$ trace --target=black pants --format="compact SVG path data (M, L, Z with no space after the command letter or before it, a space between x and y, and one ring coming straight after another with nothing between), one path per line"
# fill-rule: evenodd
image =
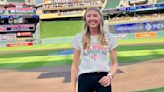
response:
M78 92L113 92L111 90L111 88L112 90L111 85L107 86L108 87L101 86L101 85L98 81L104 76L108 74L106 72L102 72L98 73L94 72L96 73L86 73L79 75L78 82Z

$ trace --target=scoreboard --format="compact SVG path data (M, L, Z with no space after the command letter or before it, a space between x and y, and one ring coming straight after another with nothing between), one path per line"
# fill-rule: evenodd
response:
M1 46L6 47L23 46L30 46L37 42L37 41L35 40L40 38L36 38L39 32L35 32L38 31L40 30L37 28L39 24L39 15L36 15L36 9L32 7L26 7L25 5L18 7L18 5L14 5L17 7L8 7L8 5L7 4L6 8L0 8L0 48Z
M8 8L7 10L9 14L35 14L36 13L36 9L32 8Z
M35 24L16 24L14 25L0 25L0 32L11 32L24 31L35 31Z
M0 32L11 32L24 31L35 31L35 24L17 24L15 25L0 25Z
M37 15L28 15L30 16L24 15L1 15L0 18L0 25L1 23L0 28L0 32L10 32L25 31L35 31L36 27L36 25L39 21L39 16Z

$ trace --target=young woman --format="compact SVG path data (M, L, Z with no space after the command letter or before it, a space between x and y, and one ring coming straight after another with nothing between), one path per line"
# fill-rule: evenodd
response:
M104 23L102 14L98 8L88 8L85 13L84 16L84 28L82 33L78 33L73 39L72 45L73 49L73 62L71 68L71 92L77 92L76 88L77 84L77 79L78 81L78 92L111 92L111 83L113 76L116 72L118 66L117 65L117 60L116 49L117 45L116 40L113 35L108 32L104 31L103 27Z

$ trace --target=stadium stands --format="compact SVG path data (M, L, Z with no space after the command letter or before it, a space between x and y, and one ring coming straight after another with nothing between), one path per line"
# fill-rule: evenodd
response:
M35 4L41 4L42 2L42 0L35 0Z
M156 21L164 20L164 14L159 14L161 15L152 15L146 16L148 15L143 16L133 17L119 17L121 18L117 17L112 19L109 19L109 23L110 25L117 24L131 23L136 23L143 22L147 21L145 22Z
M7 2L5 0L0 0L0 5L3 5Z
M135 3L134 6L130 6L129 3L130 0L107 0L106 6L105 7L103 11L103 12L105 19L109 20L109 24L113 24L130 23L135 23L142 22L147 21L145 22L152 21L159 21L164 20L162 4L164 3L164 0L143 0L139 1L135 0L138 2L132 2Z
M79 0L79 2L74 3L70 0L71 2L72 3L67 3L63 1L64 2L60 3L54 2L54 4L52 3L46 3L42 2L42 3L37 5L37 13L40 14L40 19L50 19L54 18L52 19L59 18L67 18L72 17L70 18L77 17L82 17L86 8L92 7L96 7L101 8L103 7L103 3L99 0L94 1L96 0L91 1L89 0L85 0L85 2L82 0L81 1Z
M17 2L24 3L26 1L22 0L7 0L7 2Z
M116 8L119 4L120 2L120 0L107 0L107 2L105 8L106 9Z
M164 3L164 0L157 0L157 3Z
M0 6L0 14L4 14L5 12L5 8L1 8Z
M34 5L29 5L25 4L24 0L10 0L6 3L8 4L2 5L0 7L0 47L13 46L20 46L25 44L26 45L35 43L39 42L36 40L39 40L39 35L38 37L36 33L39 31L37 30L39 30L37 26L39 21L39 17L40 16L36 15L35 11L36 9L32 6ZM32 43L29 43L30 42Z

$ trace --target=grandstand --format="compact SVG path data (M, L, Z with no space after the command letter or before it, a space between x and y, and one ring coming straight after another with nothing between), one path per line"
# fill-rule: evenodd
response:
M2 16L5 12L5 8L1 7L0 8L0 13Z
M0 47L5 47L22 46L27 46L32 45L38 43L39 37L39 31L38 27L39 17L40 16L36 15L36 8L35 10L34 6L25 4L25 1L23 0L9 0L9 1L2 5L0 5Z
M157 0L157 3L164 3L164 0Z
M164 1L162 0L107 0L105 7L102 12L103 12L104 18L106 19L105 24L106 25L105 28L111 32L114 33L120 37L125 37L122 39L127 39L129 35L130 38L140 38L157 37L161 37L159 35L164 33ZM143 37L135 37L133 36L137 35L142 33Z
M129 2L127 1L129 0L118 0L121 2L117 2L117 4L120 4L118 5L112 5L116 7L105 8L103 11L105 17L106 16L109 21L108 22L108 23L113 24L128 23L135 22L152 21L156 21L160 20L164 18L163 13L162 7L163 8L162 4L160 5L161 4L157 4L155 3L157 2L149 2L153 0L149 0L146 4L143 4L135 6L131 6L128 4L130 3L125 3L125 1ZM108 7L110 3L108 2L105 7ZM115 0L110 1L114 3L115 2L117 1ZM157 3L160 3L163 1L158 1ZM121 3L124 1L124 3L124 4ZM142 1L144 0L142 0L140 0ZM146 1L148 0L145 0ZM158 9L155 9L156 8Z
M36 0L34 1L36 5L43 3L42 2L42 0Z
M42 2L38 1L40 0L35 0L35 1L37 8L37 14L41 15L40 16L40 19L48 19L63 18L69 18L82 17L86 8L92 7L96 7L101 8L103 7L103 0L68 0L64 1L60 0L46 0Z
M3 5L8 1L4 0L0 0L0 8L1 6L2 5Z
M25 3L25 1L23 0L7 0L8 3Z
M118 6L120 2L120 0L107 0L107 1L106 5L104 9L110 9L118 7Z
M13 4L24 4L31 5L35 5L34 0L7 0L7 3L10 4L10 3Z

